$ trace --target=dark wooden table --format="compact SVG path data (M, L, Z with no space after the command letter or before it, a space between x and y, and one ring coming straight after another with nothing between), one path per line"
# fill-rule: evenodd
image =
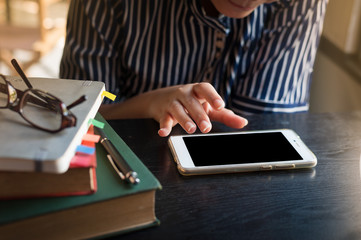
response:
M290 128L295 130L318 158L318 165L312 169L199 176L185 177L179 174L167 145L167 139L157 136L158 124L151 119L110 121L111 125L159 180L164 188L156 193L156 214L161 222L160 226L146 229L111 238L114 239L276 239L361 239L361 193L360 162L361 140L361 111L352 113L345 113L266 115L248 117L249 125L243 130ZM212 132L236 131L219 124L214 124ZM171 134L185 134L178 126Z

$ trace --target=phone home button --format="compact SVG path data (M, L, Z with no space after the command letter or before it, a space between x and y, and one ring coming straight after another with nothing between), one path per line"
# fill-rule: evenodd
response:
M260 170L271 170L272 169L272 165L264 165L260 167Z

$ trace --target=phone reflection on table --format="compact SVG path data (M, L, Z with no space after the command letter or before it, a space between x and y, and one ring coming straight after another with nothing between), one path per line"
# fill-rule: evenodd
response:
M310 179L314 179L316 176L316 169L314 168L305 168L305 169L287 170L284 171L288 173L287 174L283 174L282 177L286 177L288 179L295 179L301 177L306 177ZM278 179L282 176L278 174L276 175L273 173L272 173L267 176L267 178L270 182L273 178L276 178Z

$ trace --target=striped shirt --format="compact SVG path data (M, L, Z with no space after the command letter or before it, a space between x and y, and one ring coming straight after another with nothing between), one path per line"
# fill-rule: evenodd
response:
M66 42L60 68L60 77L70 79L88 79L105 82L107 91L117 94L117 101L122 101L138 94L155 89L174 85L201 82L210 82L226 102L226 107L239 114L256 113L299 112L308 110L309 90L314 62L328 0L281 0L273 3L260 5L252 14L242 19L234 19L221 15L215 18L207 16L200 0L72 0L69 11Z

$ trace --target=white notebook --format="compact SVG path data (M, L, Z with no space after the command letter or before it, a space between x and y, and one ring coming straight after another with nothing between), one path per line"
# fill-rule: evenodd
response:
M77 117L77 123L75 127L66 128L58 133L50 133L34 128L28 123L17 113L8 109L0 109L0 171L35 171L55 173L63 173L68 169L71 159L75 153L77 146L81 144L81 141L89 126L89 119L94 118L102 102L102 94L105 89L104 83L95 81L70 80L58 79L34 78L29 78L33 88L42 90L54 95L68 105L83 95L87 95L87 100L71 109L71 112ZM16 88L23 90L27 89L26 85L20 77L8 77L7 79Z

